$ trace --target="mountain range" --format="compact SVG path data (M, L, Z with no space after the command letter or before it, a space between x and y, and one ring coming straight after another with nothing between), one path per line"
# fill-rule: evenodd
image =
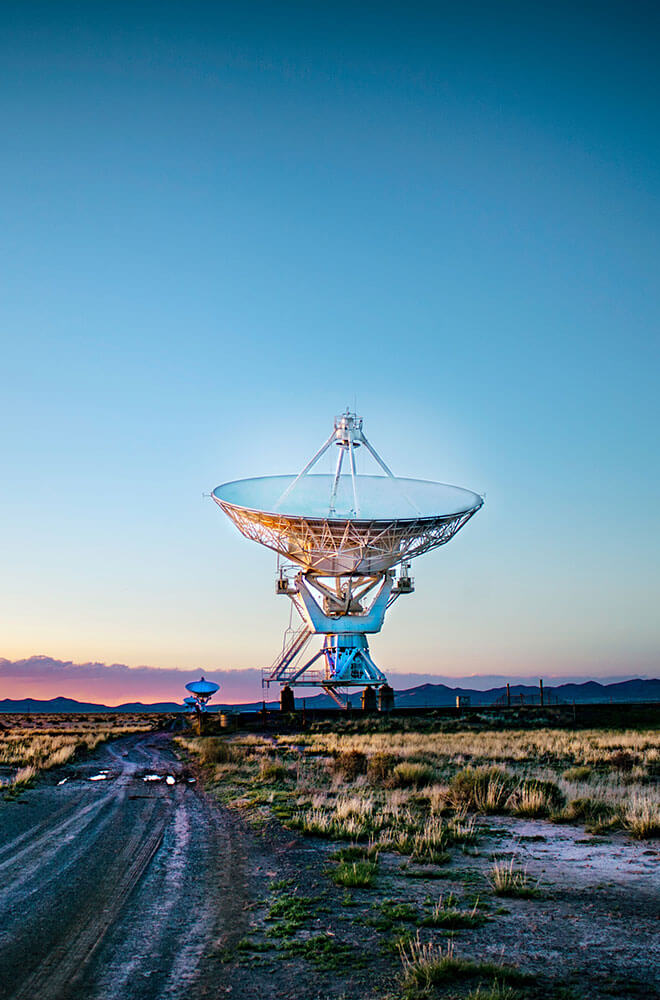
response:
M579 684L569 683L545 688L545 703L607 703L660 702L660 679L634 679L610 684L591 681ZM166 713L184 711L183 705L172 702L148 704L133 702L115 706L77 701L71 698L58 697L48 700L22 699L0 699L0 713L83 713L88 712L129 713L151 712ZM504 703L507 695L506 687L498 687L483 691L466 688L453 688L443 684L426 684L395 692L395 705L400 708L425 708L454 706L458 696L470 699L470 705L475 707ZM515 705L523 699L526 704L539 702L539 690L536 686L511 684L510 689L511 704ZM208 706L211 711L232 710L255 711L262 708L262 701L252 703ZM335 703L324 693L303 700L309 709L335 707ZM351 703L358 707L361 693L356 692L351 697ZM267 708L278 708L278 701L267 702ZM297 698L296 705L302 707L303 699Z

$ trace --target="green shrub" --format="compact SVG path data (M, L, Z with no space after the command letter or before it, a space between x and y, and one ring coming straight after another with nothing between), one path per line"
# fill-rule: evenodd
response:
M308 919L310 912L311 899L307 897L299 896L295 894L279 896L272 904L269 910L268 917L271 919L279 919L297 923L301 925Z
M463 910L459 908L456 897L451 891L447 897L440 896L431 913L422 920L422 926L439 927L450 929L457 929L477 926L485 921L485 917L477 912L478 904L478 898L471 910Z
M380 905L380 908L375 903L373 908L380 909L379 915L366 921L368 924L375 927L381 931L386 931L390 930L394 927L406 923L417 923L419 916L417 909L409 903L386 899Z
M351 861L365 859L373 860L377 859L379 852L379 846L376 842L366 845L352 844L341 848L331 855L331 860L342 861Z
M392 773L398 762L398 758L395 755L383 752L374 753L368 760L367 769L367 774L370 781L374 784L385 785L389 783L391 779Z
M202 764L229 763L235 760L235 755L232 748L228 742L218 737L208 737L199 740L199 759Z
M280 760L270 760L265 758L260 761L259 773L261 780L268 782L279 782L289 777L289 772L286 766Z
M561 822L601 822L609 818L612 814L613 810L607 803L590 797L582 797L571 800L561 812L551 815L553 820Z
M502 980L519 981L525 977L516 969L489 963L482 963L459 957L455 954L453 941L449 941L446 945L420 941L419 935L408 944L400 946L400 952L403 968L402 985L406 996L412 998L429 996L433 987L463 977L471 978L480 975L498 976Z
M591 778L592 772L592 768L585 766L575 766L564 771L562 776L565 780L570 782L587 781Z
M409 762L404 761L395 766L392 773L392 782L397 787L417 787L431 783L435 776L433 768L427 765L421 763Z
M507 772L498 768L475 768L467 767L455 775L450 784L448 797L454 806L463 806L476 811L487 813L506 812L508 801L517 784L516 780Z
M356 861L341 861L331 873L331 878L336 885L343 886L347 888L367 888L371 886L375 877L377 869L377 861L358 860Z
M364 964L364 957L351 944L338 940L333 934L322 934L302 940L298 939L287 942L284 947L285 954L289 957L302 957L318 968L325 971L338 970L344 970L351 965L356 966Z
M353 780L358 776L367 772L367 758L365 754L357 750L341 751L334 762L334 770L343 774L349 780Z
M557 811L564 805L565 797L554 782L537 779L525 779L511 796L507 804L517 815L531 817L543 817Z

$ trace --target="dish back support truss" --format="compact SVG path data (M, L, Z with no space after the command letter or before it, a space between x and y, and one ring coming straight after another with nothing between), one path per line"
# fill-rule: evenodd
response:
M478 507L454 514L415 518L411 520L391 519L363 521L318 519L260 512L236 506L223 501L221 506L244 536L271 549L286 559L296 562L314 573L323 575L370 574L412 559L449 541L473 515Z

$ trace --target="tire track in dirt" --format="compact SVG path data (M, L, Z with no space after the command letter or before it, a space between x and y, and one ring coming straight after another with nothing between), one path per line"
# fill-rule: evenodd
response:
M38 968L13 995L12 1000L33 1000L36 996L42 1000L60 1000L79 995L78 983L84 974L85 967L100 944L160 846L167 817L166 810L162 807L155 817L156 803L152 803L143 812L138 824L114 864L108 871L106 881L79 912L74 923L68 926L57 944L41 962ZM142 824L151 824L146 836L142 836Z
M150 1000L194 995L203 981L202 958L217 942L236 939L245 933L243 870L244 846L235 822L200 790L181 780L181 766L168 749L168 736L127 737L93 756L86 768L110 766L108 781L79 790L80 767L67 785L45 784L30 791L25 822L33 825L21 831L19 811L12 820L15 836L0 848L0 942L4 958L0 965L0 996L9 1000ZM178 776L177 783L143 782L144 771ZM70 799L60 807L61 795Z
M122 772L114 775L108 785L89 787L47 817L35 827L29 828L0 848L0 890L0 910L11 911L17 899L23 899L35 892L42 894L52 880L61 880L64 873L80 863L82 854L89 850L91 842L100 837L122 803L136 765L131 762L121 761ZM6 938L11 928L11 920L0 926L0 942Z
M81 794L72 801L65 804L36 826L25 831L4 844L0 844L0 870L4 865L3 859L8 856L13 862L16 850L24 841L29 841L33 844L41 833L53 828L57 825L61 819L69 814L75 813L85 795Z
M94 983L94 997L100 1000L131 1000L155 995L160 999L190 995L187 988L199 975L202 955L212 946L218 924L237 936L243 933L243 914L236 915L231 907L225 907L225 900L232 898L220 893L220 865L234 878L238 872L236 866L228 865L217 817L211 815L205 799L182 788L176 810L166 832L162 849L137 892L132 906L109 939L99 963L103 967ZM223 911L231 908L230 919Z
M109 795L98 801L90 803L59 824L50 827L47 831L0 864L0 876L1 880L12 879L9 891L13 894L27 881L39 873L54 856L68 847L70 841L80 836L105 808L113 803L113 796ZM12 875L12 869L18 870Z
M154 865L154 870L160 866L161 871L151 871L145 883L151 879L156 883L152 886L145 884L141 886L135 901L134 910L139 912L140 940L136 941L137 934L129 932L123 939L116 942L109 942L107 949L109 953L97 983L95 995L103 1000L120 996L131 996L133 985L146 970L151 974L158 967L163 946L163 941L172 909L179 904L182 897L182 881L187 858L191 833L189 811L180 798L170 828L164 833L165 841L162 855Z

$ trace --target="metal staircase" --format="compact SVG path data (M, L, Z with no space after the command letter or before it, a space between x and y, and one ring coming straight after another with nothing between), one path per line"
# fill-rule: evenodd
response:
M305 649L313 633L306 623L296 630L290 630L288 641L285 636L284 648L272 665L263 672L262 683L267 685L271 682L286 683L295 679L300 671L295 662Z

